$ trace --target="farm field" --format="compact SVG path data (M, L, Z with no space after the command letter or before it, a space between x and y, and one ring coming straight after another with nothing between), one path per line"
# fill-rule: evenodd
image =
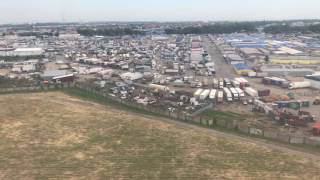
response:
M109 106L105 106L77 99L58 92L48 93L5 95L0 96L0 179L135 179L268 179L320 179L320 164L318 160L307 158L303 156L296 156L258 146L252 143L216 137L192 128L181 127L175 124L165 123L155 118L127 112Z

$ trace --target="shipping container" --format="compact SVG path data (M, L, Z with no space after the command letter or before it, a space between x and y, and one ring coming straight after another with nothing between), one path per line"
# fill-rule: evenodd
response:
M271 89L268 89L264 90L260 90L258 91L258 95L259 97L263 97L270 96L271 91L269 90Z
M287 101L278 101L280 102L275 102L278 106L279 109L285 108L289 108L289 102Z
M298 102L290 102L289 104L289 108L296 110L300 109L301 107L300 103Z

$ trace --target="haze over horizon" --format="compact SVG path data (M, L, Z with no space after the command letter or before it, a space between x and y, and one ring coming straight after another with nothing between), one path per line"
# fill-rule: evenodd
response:
M0 24L11 23L57 22L77 22L100 21L225 21L223 20L238 21L269 20L313 19L320 19L320 13L319 9L320 5L320 0L267 0L226 0L222 2L218 0L163 0L159 1L141 0L132 1L128 0L105 0L54 0L29 0L27 3L22 0L3 0L0 9Z

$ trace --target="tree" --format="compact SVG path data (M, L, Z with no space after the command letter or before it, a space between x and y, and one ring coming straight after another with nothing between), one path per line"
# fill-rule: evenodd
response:
M270 58L267 54L264 59L265 61L265 63L269 64L270 62Z

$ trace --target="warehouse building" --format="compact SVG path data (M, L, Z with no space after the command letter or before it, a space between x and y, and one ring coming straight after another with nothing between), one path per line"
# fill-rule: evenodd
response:
M253 71L247 64L243 63L237 63L239 64L235 64L233 65L234 69L238 75L247 75L251 72L253 72Z
M224 55L224 57L228 63L233 64L244 63L244 59L238 55L236 54L230 54L228 55Z
M314 70L306 68L289 68L284 66L278 65L280 66L263 66L259 69L264 73L267 73L269 77L270 76L290 76L299 77L303 77L307 75L310 75L314 73Z
M313 65L320 64L320 57L302 56L270 56L270 57L269 61L273 64L289 64L306 65Z
M3 48L5 49L0 49L0 57L13 57L17 56L17 57L34 56L40 56L44 54L44 50L41 48L16 48L18 49L10 48Z

